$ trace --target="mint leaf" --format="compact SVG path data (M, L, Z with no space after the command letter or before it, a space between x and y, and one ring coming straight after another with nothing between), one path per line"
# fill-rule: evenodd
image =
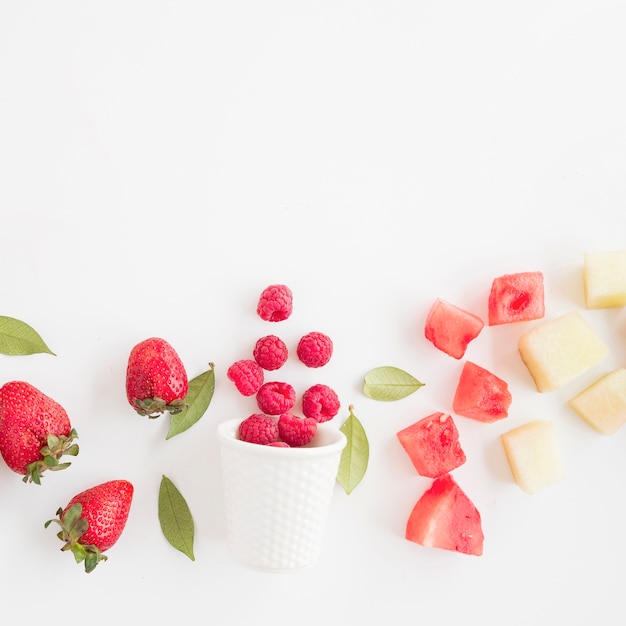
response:
M410 374L399 368L391 366L383 366L371 370L365 375L364 380L363 392L368 397L380 401L393 401L401 399L411 394L424 385L418 380Z
M363 478L367 469L369 458L369 442L365 431L361 423L355 415L353 411L353 406L350 404L349 409L350 414L348 418L339 429L346 435L347 443L342 452L337 476L337 480L348 495L353 491Z
M46 353L56 356L48 347L37 332L29 325L12 317L0 316L0 353L7 355L28 355L40 353Z
M171 480L163 474L160 486L158 501L158 516L163 534L172 547L187 555L192 561L196 560L193 552L194 534L194 522L189 508L184 498Z
M210 363L210 369L201 374L190 381L187 395L183 401L184 407L179 413L172 414L169 431L166 436L167 440L185 431L198 421L204 414L208 408L213 396L215 384L214 367L213 363Z

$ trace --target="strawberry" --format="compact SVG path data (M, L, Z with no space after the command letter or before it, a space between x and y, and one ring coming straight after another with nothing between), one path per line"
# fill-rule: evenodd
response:
M72 427L65 409L57 402L29 383L21 381L12 381L4 384L0 389L0 453L10 469L17 473L24 475L23 481L39 484L43 472L48 469L55 471L67 468L70 462L59 463L59 459L64 455L77 456L79 448L74 441L77 437L77 432Z
M77 563L84 562L85 571L88 573L94 570L98 563L108 559L103 553L115 545L122 533L128 518L134 491L133 485L129 481L117 479L109 481L84 490L73 497L65 507L57 510L57 517L44 523L46 528L53 522L62 527L56 536L64 542L61 551L71 551Z
M126 376L126 391L128 401L139 414L153 418L168 410L172 414L181 412L184 408L184 399L188 391L188 377L184 366L180 358L172 346L166 340L156 337L152 337L141 342L134 346L129 355Z

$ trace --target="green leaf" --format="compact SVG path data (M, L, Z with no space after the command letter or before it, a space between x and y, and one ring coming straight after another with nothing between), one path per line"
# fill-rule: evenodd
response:
M364 376L364 382L363 391L366 396L375 400L384 401L393 401L401 399L411 394L424 385L418 380L410 374L403 370L392 366L383 366L371 370Z
M48 347L37 332L30 326L24 322L11 317L0 316L0 353L7 355L28 355L40 353L46 353L56 356Z
M170 479L163 475L160 485L158 503L158 515L162 531L165 537L171 545L194 561L195 557L193 552L194 534L194 522L189 508L183 496Z
M349 406L350 415L339 429L346 435L347 443L342 453L338 471L337 480L348 495L353 491L363 478L367 470L369 458L369 442L365 431L361 423L355 415L353 411L353 405Z
M167 440L185 431L198 421L204 414L208 408L213 396L215 384L214 365L210 362L210 369L201 374L190 381L188 392L184 400L184 408L178 413L172 414L169 431L166 436Z

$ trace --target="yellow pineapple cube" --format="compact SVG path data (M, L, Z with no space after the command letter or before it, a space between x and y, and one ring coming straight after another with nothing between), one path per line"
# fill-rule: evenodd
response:
M554 424L546 420L531 421L502 434L500 438L515 482L524 491L529 494L533 494L546 487L560 482L564 477L563 464Z
M546 392L558 389L594 366L609 354L609 348L578 311L572 311L533 328L522 335L518 342L518 349L521 357L533 378L538 392Z
M591 309L617 307L626 306L626 251L598 251L584 254L583 274L586 308Z
M626 422L626 368L619 368L604 375L595 382L572 398L568 403L589 425L602 434L608 435L613 434Z

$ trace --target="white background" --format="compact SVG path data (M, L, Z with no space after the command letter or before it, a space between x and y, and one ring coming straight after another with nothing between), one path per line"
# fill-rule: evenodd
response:
M581 270L585 251L625 249L626 91L624 86L626 6L618 1L278 1L3 1L0 6L0 313L31 323L58 356L0 357L1 380L26 379L64 405L80 435L81 452L69 470L45 476L42 486L26 485L7 468L0 468L1 615L72 614L83 621L94 610L154 623L195 619L216 624L454 623L467 618L486 624L623 624L625 429L610 438L596 434L565 406L566 400L598 375L626 362L626 317L623 310L585 311ZM337 428L351 403L370 436L371 456L367 476L350 497L337 485L322 554L313 569L291 574L265 574L241 568L227 553L215 429L220 420L253 412L253 400L240 397L224 374L230 362L249 355L256 338L274 331L294 349L300 335L312 329L327 332L335 342L334 358L322 371L307 370L292 357L280 375L300 390L316 381L333 385L343 401ZM524 325L486 328L465 355L508 381L514 400L507 420L489 425L456 418L468 462L453 474L481 512L486 541L482 558L425 548L404 540L405 518L430 481L417 476L394 436L397 430L436 410L449 411L461 363L435 350L423 337L424 316L435 297L442 297L485 318L487 293L495 275L530 270L545 272L547 318L578 308L612 347L608 359L557 393L538 394L515 349ZM216 391L210 409L192 429L166 442L168 417L150 421L136 415L125 400L124 379L127 355L135 343L154 334L166 338L178 351L192 377L216 363ZM43 523L78 490L118 476L134 482L135 498L126 530L104 564L87 576ZM567 474L562 483L530 497L513 484L498 434L535 417L551 419L557 424ZM157 516L158 485L165 473L185 495L196 521L195 562L170 547L161 532ZM401 366L427 384L412 396L395 403L378 403L362 395L362 375L379 364ZM254 306L263 286L284 281L294 292L294 314L278 326L258 319Z

